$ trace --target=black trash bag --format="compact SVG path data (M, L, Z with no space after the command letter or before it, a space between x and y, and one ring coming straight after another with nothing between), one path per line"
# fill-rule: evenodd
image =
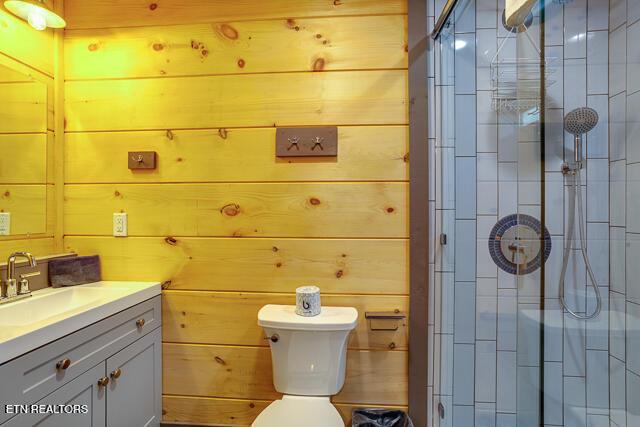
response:
M357 409L353 411L352 427L413 427L413 424L407 415L407 414L399 410L373 409Z

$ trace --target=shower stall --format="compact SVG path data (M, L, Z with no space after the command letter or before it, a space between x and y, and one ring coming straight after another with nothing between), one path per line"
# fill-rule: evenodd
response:
M431 245L428 330L429 356L428 377L429 425L453 427L518 427L541 426L590 427L640 427L640 0L539 0L528 4L516 14L505 14L505 0L428 0L428 14L432 32L428 56L430 208Z

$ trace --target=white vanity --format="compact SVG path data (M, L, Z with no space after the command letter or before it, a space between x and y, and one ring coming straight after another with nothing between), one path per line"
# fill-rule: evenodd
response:
M133 282L98 282L78 286L37 291L29 298L0 306L0 426L5 427L88 427L116 427L159 426L161 418L161 288L159 283Z

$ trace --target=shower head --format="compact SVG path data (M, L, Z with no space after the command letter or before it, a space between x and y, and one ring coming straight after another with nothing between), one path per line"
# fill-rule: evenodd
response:
M593 109L586 107L581 107L569 112L564 119L564 128L567 132L576 136L588 133L590 131L596 126L599 120L598 113Z

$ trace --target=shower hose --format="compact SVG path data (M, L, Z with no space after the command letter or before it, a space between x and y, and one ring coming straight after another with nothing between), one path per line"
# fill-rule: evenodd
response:
M600 314L602 307L602 300L599 288L587 254L583 213L583 200L581 186L581 170L577 169L574 173L574 177L570 191L574 194L570 196L568 230L563 257L563 261L559 287L559 294L561 305L573 317L580 320L587 320L595 318ZM588 276L596 296L596 307L592 314L587 314L588 304L589 303L585 302L585 315L582 315L568 307L565 298L565 280L570 256L574 246L575 223L576 209L576 199L577 199L580 247L579 248L587 270Z

